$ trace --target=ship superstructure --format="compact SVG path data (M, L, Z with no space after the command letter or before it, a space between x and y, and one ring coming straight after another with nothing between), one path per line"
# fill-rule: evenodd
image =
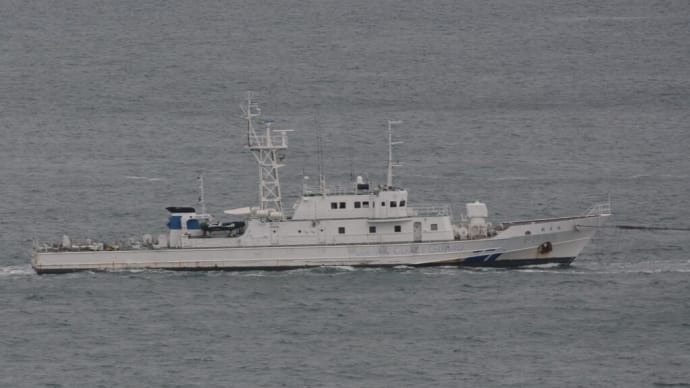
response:
M249 92L242 110L247 126L247 147L256 159L259 169L258 206L229 209L224 214L240 219L221 223L206 213L203 201L201 214L191 207L169 207L168 231L154 239L150 236L135 247L116 247L105 244L74 245L67 239L60 244L38 246L34 252L32 264L38 273L70 271L155 268L164 269L279 269L331 265L366 266L428 266L435 265L514 266L552 263L569 264L581 251L593 235L596 226L600 226L610 214L610 204L598 204L581 216L493 224L489 222L487 205L478 201L465 204L465 215L455 223L449 205L410 206L407 190L394 185L393 139L393 126L402 122L388 120L388 157L386 183L375 186L359 175L347 188L329 189L321 172L318 188L303 187L302 194L289 212L284 209L279 174L288 144L288 130L275 130L265 121L263 130L256 127L262 112Z

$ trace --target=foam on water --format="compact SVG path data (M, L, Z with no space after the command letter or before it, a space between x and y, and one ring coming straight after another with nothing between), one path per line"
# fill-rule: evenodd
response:
M33 276L37 274L33 269L29 263L25 265L20 265L6 266L0 267L0 277L8 277Z

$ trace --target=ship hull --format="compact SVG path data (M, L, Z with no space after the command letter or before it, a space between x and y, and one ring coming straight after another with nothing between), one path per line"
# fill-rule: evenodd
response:
M48 252L35 252L31 263L37 273L57 273L79 271L103 271L153 269L170 270L270 270L328 266L379 267L407 266L414 267L445 266L490 267L514 267L545 264L570 264L579 254L592 237L596 227L602 224L606 216L585 217L547 220L521 223L494 237L475 240L459 240L432 242L327 245L264 246L248 247L152 249L112 251ZM544 249L546 242L549 249Z
M315 264L287 266L217 266L210 267L206 266L187 266L183 265L173 266L118 266L114 267L108 266L96 266L88 268L79 267L45 268L40 269L34 268L37 274L64 274L78 272L106 272L152 270L169 271L224 271L235 272L258 271L286 271L300 269L335 267L370 268L419 268L442 267L473 268L514 268L549 265L569 266L577 257L560 257L558 258L539 258L504 261L493 263L480 264L448 263L431 263L418 265L412 264L347 264L335 265L331 264L313 265Z

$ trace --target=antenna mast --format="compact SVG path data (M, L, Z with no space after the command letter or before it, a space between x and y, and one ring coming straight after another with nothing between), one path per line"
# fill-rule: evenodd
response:
M386 184L389 189L393 187L393 167L397 167L401 164L394 164L393 161L393 152L392 154L393 145L402 144L402 142L392 142L392 126L397 125L403 122L399 120L388 120L388 154L387 177L387 184Z
M254 125L254 119L261 115L261 111L257 103L252 101L253 94L248 91L246 105L241 106L246 121L247 119L247 136L248 142L247 146L255 157L259 165L259 198L261 210L273 210L279 212L279 219L283 218L283 213L282 201L278 169L284 165L279 163L284 157L280 151L288 149L287 134L290 130L279 130L273 131L270 126L270 122L266 122L265 132L257 132Z
M204 188L203 173L198 177L199 183L199 188L200 194L199 199L199 203L201 207L201 214L206 216L207 212L205 203Z
M324 171L323 150L322 136L319 128L317 128L317 145L318 147L317 152L318 156L319 178L319 189L322 196L326 196L326 187Z

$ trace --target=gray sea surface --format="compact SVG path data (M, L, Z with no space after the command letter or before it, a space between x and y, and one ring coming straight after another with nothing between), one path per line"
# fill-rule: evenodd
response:
M127 272L36 276L29 265L32 240L59 240L62 235L111 241L165 231L166 206L196 206L198 174L204 173L207 208L212 214L256 203L258 167L244 148L245 135L239 107L247 90L255 92L274 128L294 128L282 178L287 203L297 198L304 175L318 176L317 137L323 137L327 182L347 184L354 173L381 182L385 177L386 119L404 120L398 128L396 183L410 190L410 203L450 202L457 216L468 201L485 200L494 222L577 214L611 194L615 213L609 224L690 227L690 2L681 1L408 1L306 1L0 0L0 375L0 387L72 387L76 386L207 387L245 386L334 387L460 386L473 387L690 387L690 236L688 232L602 229L572 266L505 270L331 268L274 272Z

